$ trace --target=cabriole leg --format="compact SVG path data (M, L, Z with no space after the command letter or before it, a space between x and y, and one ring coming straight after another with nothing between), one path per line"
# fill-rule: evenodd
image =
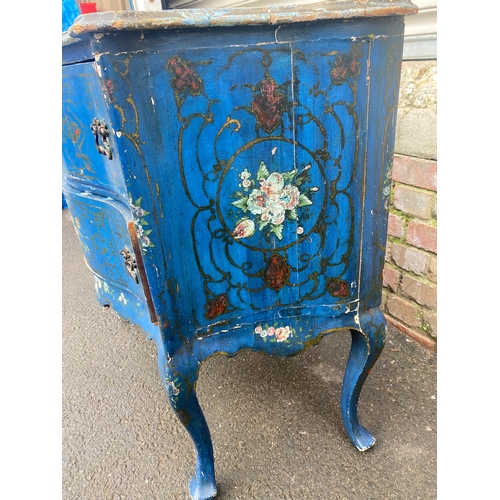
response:
M365 451L374 445L375 439L371 433L359 423L357 411L358 400L363 385L371 369L380 355L385 344L386 328L386 319L379 309L373 309L363 313L360 317L359 329L351 329L352 341L350 354L347 363L341 394L341 409L344 425L349 438L356 448L360 451Z
M170 403L176 414L192 438L196 456L196 464L195 473L189 484L190 494L193 500L207 500L213 498L217 494L215 477L213 448L209 430L202 410L197 399L195 389L195 383L197 379L197 367L189 366L182 369L175 369L170 365L165 363L166 358L161 353L162 349L158 348L159 354L158 363L163 385L169 398Z

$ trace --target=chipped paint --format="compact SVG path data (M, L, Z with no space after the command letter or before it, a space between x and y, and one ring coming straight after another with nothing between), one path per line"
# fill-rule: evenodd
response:
M96 61L93 64L93 66L95 70L99 77L102 77L102 74L101 69L99 64L97 63L98 59L96 57Z
M118 298L118 301L123 303L125 306L128 302L128 301L125 296L123 292L121 292Z

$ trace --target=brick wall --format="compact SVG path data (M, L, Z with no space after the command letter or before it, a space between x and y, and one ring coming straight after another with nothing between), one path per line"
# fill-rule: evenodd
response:
M437 161L415 158L396 154L394 160L392 201L389 216L386 262L384 270L384 311L388 320L401 330L429 346L433 346L437 336L437 222L436 215L437 187L436 183Z
M437 339L437 150L436 144L437 70L436 61L408 61L403 63L401 81L396 148L393 167L391 203L389 216L387 250L384 271L383 311L388 321L398 329L429 347L435 347Z

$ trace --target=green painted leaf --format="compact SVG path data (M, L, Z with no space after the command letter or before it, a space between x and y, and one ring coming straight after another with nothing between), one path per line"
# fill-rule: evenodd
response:
M285 172L281 174L285 182L293 180L297 172L297 171L295 168L294 170L287 172Z
M302 173L296 176L294 183L297 187L300 186L310 180L310 176L308 171L304 172L302 172Z
M301 207L309 205L312 205L312 201L306 196L307 195L301 194L299 198L299 201L298 206Z
M282 238L283 225L272 225L271 232L272 232L276 235L279 240L283 239Z
M144 235L148 236L150 234L154 231L152 230L146 230L148 231L144 231Z
M143 218L140 219L140 224L144 226L145 225L149 225L149 223Z
M257 175L257 180L264 180L268 178L269 176L270 175L268 170L267 167L263 161L261 161L259 167L259 169Z
M140 206L140 204L142 201L142 197L141 197L137 199L135 203L136 206Z
M294 209L286 211L286 217L290 220L296 220L298 219L298 215L296 210L294 207Z
M257 223L259 231L260 230L261 230L269 224L269 221L267 221L259 220Z
M230 203L240 209L242 209L245 213L247 210L247 198L245 197L243 197L234 202Z

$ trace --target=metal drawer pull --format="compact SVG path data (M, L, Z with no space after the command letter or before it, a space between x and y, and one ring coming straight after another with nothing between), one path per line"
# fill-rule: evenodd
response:
M94 136L97 150L101 154L107 156L108 159L112 160L112 154L110 145L109 140L109 134L106 123L102 120L94 118L92 123L90 127ZM99 136L101 138L102 146L99 142Z
M127 272L133 278L137 284L139 283L138 270L136 261L135 257L131 254L129 249L125 246L119 253L123 256Z

